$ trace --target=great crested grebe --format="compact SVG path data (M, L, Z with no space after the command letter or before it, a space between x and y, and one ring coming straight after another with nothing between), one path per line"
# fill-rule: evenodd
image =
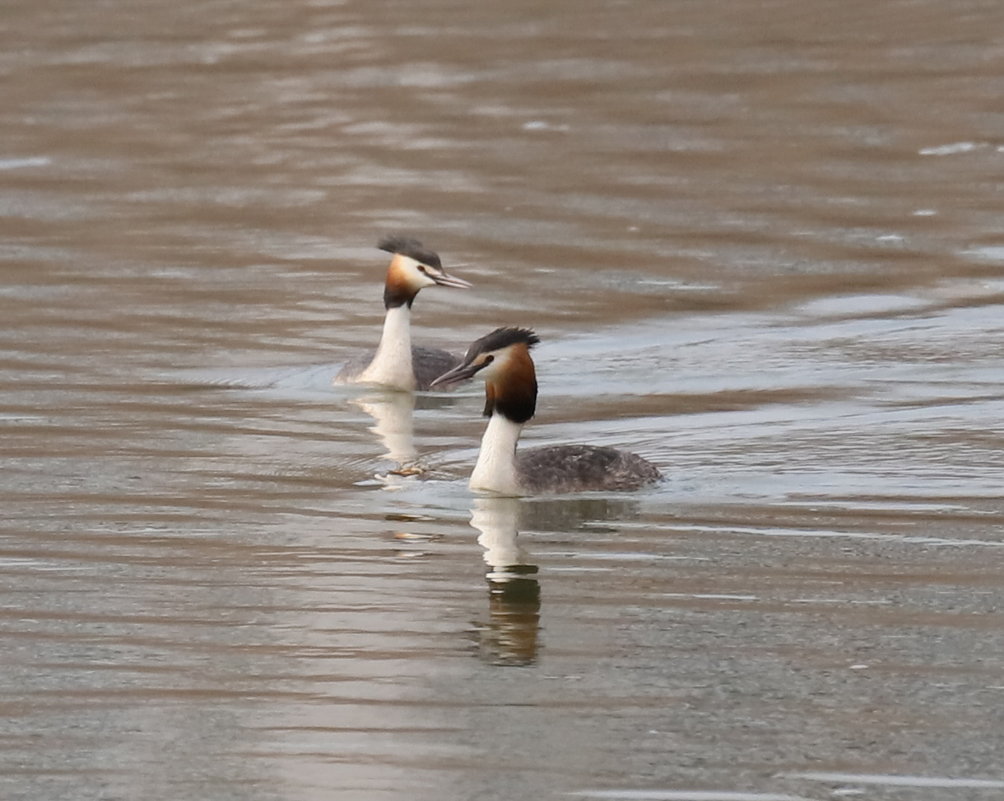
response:
M657 481L662 477L656 466L639 456L612 448L586 445L567 445L540 447L517 453L516 445L523 426L535 413L537 386L534 363L529 349L540 341L530 329L507 327L498 329L474 342L459 365L434 380L432 387L452 384L479 374L484 378L486 389L484 415L490 418L482 440L479 456L469 482L470 488L511 495L600 490L630 491Z
M372 384L403 391L427 390L434 378L458 364L459 358L444 350L413 346L411 342L410 317L412 303L421 288L435 285L458 288L471 288L470 282L444 272L438 254L424 247L419 240L391 235L379 241L378 247L393 254L387 272L384 291L385 319L381 339L377 350L350 360L335 377L335 383L353 383Z

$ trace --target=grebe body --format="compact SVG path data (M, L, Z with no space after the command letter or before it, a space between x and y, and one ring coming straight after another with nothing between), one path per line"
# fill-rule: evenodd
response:
M638 455L608 447L585 445L558 445L517 451L517 443L523 427L535 414L537 391L535 367L529 350L540 341L533 331L520 328L500 328L472 343L461 363L432 382L433 387L448 385L478 375L484 379L486 392L484 414L489 417L476 464L469 481L470 488L508 495L518 495L591 491L632 491L657 481L662 477L656 466Z

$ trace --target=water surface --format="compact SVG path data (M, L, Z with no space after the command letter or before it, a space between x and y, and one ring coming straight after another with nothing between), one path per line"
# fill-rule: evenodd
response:
M997 3L915 0L864 6L814 2L436 3L279 2L125 3L10 3L0 24L0 143L0 638L0 795L10 799L658 799L995 798L1000 794L1004 688L1002 595L1004 266L999 179L1003 151ZM640 494L516 500L477 498L465 486L483 424L478 388L413 398L330 384L342 360L377 341L384 256L373 244L388 231L419 236L476 289L424 291L415 304L416 339L457 350L499 324L534 326L542 398L525 442L587 441L629 448L657 462L668 480Z

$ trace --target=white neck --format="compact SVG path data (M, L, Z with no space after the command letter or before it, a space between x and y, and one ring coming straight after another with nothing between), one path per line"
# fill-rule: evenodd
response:
M372 362L358 377L357 382L377 384L396 389L408 391L414 390L416 385L412 362L410 327L410 308L406 305L387 309L381 340L376 354Z
M478 459L468 485L473 489L486 490L506 495L517 495L521 494L516 471L516 447L523 425L512 421L497 413L491 416L483 437Z

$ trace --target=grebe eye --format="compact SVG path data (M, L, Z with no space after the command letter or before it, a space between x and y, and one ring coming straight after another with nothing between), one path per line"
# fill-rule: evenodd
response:
M493 362L495 357L491 354L488 354L485 358L483 364L487 365Z
M427 269L425 265L421 264L418 264L417 267L420 272L424 274L427 273Z

